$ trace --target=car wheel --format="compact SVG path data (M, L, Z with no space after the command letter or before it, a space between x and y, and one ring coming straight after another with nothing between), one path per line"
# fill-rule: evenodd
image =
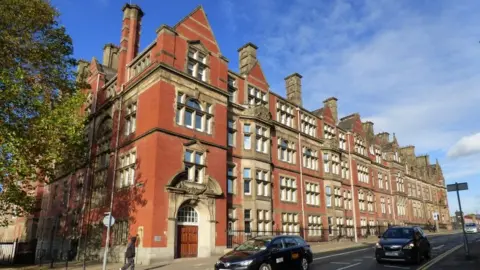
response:
M424 257L426 257L424 258L428 260L431 259L432 255L431 254L431 249L429 246L428 249L425 254Z
M259 268L259 270L271 270L271 266L269 264L265 263L263 263Z
M309 266L309 264L307 258L303 257L305 258L302 258L301 265L302 270L308 270Z

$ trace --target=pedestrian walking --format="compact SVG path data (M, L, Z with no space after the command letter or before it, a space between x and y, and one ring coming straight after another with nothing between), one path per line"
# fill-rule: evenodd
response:
M131 240L127 246L127 248L125 254L125 258L126 262L123 267L120 268L120 270L126 270L130 268L132 270L134 270L134 266L135 250L136 238L135 236L131 238Z

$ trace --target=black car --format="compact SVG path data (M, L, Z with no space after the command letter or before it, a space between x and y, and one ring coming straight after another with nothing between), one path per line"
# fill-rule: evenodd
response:
M251 239L245 242L220 258L215 265L215 270L224 270L228 269L243 270L261 270L284 269L300 269L307 270L312 260L312 252L309 245L300 236L288 236L264 236Z
M397 261L404 261L416 263L421 263L422 258L429 259L431 258L431 246L429 241L420 227L412 226L406 227L391 227L381 236L379 236L380 240L376 245L375 252L376 261L380 263L384 260Z

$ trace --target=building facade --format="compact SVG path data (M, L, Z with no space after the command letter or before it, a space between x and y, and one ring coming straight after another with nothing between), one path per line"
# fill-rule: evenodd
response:
M416 156L413 146L402 147L387 133L375 134L372 122L362 122L359 113L339 118L336 98L327 98L320 109L311 111L302 107L302 75L295 73L285 78L286 98L272 92L262 70L255 45L250 42L239 49L239 72L231 70L217 43L203 8L199 7L172 27L165 25L158 27L156 39L139 53L140 28L143 13L139 6L126 4L123 8L120 45L105 44L102 63L95 59L80 62L79 73L88 75L88 103L85 108L91 122L87 132L91 147L91 163L81 170L65 174L45 188L38 231L38 252L51 256L70 254L75 257L101 257L107 231L101 221L112 206L115 221L111 233L111 258L121 260L123 249L130 236L138 235L137 263L148 264L167 259L185 257L204 257L219 253L249 235L275 232L298 233L311 241L325 241L339 235L351 237L375 233L375 228L392 224L433 224L432 213L440 212L440 224L447 228L450 223L444 178L439 163L430 164L428 156Z

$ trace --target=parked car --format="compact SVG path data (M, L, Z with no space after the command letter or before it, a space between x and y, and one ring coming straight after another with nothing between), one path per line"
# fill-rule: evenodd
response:
M237 247L220 258L215 265L215 270L224 270L228 269L245 270L267 270L290 269L298 269L307 270L313 259L313 255L310 246L306 243L304 239L299 236L286 235L280 236L264 236L258 237L248 240Z
M466 223L465 226L465 232L468 233L478 233L478 228L477 224L473 223Z
M420 227L413 226L401 227L392 227L385 231L383 235L379 236L380 239L376 245L375 252L376 261L380 263L385 260L391 260L395 261L400 260L416 263L421 263L422 258L429 259L431 258L431 245L423 231Z

